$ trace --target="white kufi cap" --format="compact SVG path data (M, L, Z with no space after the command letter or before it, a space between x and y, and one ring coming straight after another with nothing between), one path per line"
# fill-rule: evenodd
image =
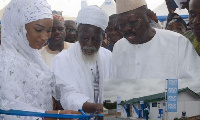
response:
M88 24L93 25L99 27L103 30L105 31L105 30L108 25L109 18L106 12L100 8L96 6L88 6L86 7L85 7L79 11L77 18L77 25L82 24Z
M129 11L136 9L142 6L147 5L145 0L116 0L116 8L117 14L118 14Z

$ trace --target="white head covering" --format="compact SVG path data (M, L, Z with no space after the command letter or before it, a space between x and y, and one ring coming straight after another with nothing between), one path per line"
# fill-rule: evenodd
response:
M9 49L16 50L21 54L28 59L33 60L38 59L38 55L37 50L34 49L29 46L29 43L26 37L26 33L25 24L30 23L30 22L45 18L52 18L52 14L50 6L47 4L46 0L12 0L10 4L9 4L4 12L2 19L2 45L3 49Z
M147 5L145 0L116 0L116 8L117 14L118 14L132 10L136 9L142 6Z
M25 24L41 19L48 18L52 18L52 13L51 9L46 0L12 0L5 10L2 19L2 34L1 45L3 49L0 53L0 88L2 88L0 94L0 108L15 109L39 111L37 109L47 110L52 108L51 100L52 94L52 88L50 84L53 82L52 75L48 67L47 67L39 54L37 49L34 49L29 46L29 43L26 37L27 32L25 28ZM4 97L4 101L1 101L1 97Z
M79 11L77 18L77 25L82 24L80 23L84 24L88 24L93 25L99 27L103 30L105 31L106 28L108 24L109 18L106 12L100 8L96 6L88 6L86 7L85 7Z

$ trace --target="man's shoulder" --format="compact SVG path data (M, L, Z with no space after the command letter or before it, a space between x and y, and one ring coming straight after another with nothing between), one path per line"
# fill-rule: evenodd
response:
M113 50L117 48L121 48L122 46L126 46L130 44L128 40L126 38L122 38L116 42L113 48Z
M184 42L182 41L188 42L189 41L186 37L181 34L168 30L165 30L158 29L157 28L156 33L160 42L161 40L168 41L170 43L179 42L177 41L181 41Z
M173 35L173 37L177 36L178 37L183 35L180 34L169 30L161 29L154 29L156 30L156 34L161 35L166 37L172 37ZM168 36L168 35L169 35L170 36Z
M122 38L116 42L115 45L117 44L128 43L127 39L126 38Z
M110 56L112 55L111 51L103 47L100 47L99 51L100 55L102 54Z
M64 41L65 44L64 49L67 49L73 45L75 43L72 43Z
M47 44L46 46L44 46L40 49L37 51L41 54L47 51L46 48L47 46L48 48Z
M193 32L191 31L193 30L189 30L187 31L183 34L186 38L188 38L192 43L195 37Z
M193 34L192 30L188 30L183 34L185 35L189 34Z
M53 58L52 62L59 61L57 62L61 61L59 62L66 60L67 56L68 58L67 50L68 49L64 50L63 50L59 53Z

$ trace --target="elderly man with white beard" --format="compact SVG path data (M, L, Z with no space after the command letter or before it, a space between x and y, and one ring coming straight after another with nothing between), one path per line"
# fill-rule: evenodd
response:
M77 36L78 42L77 42L67 50L64 50L55 57L52 62L52 71L55 75L57 85L57 100L60 100L61 104L64 109L73 110L77 110L82 108L84 111L90 113L97 112L99 113L103 111L103 79L109 79L112 77L111 64L111 52L99 46L102 44L104 32L108 24L109 19L107 14L103 10L96 6L89 6L79 11L77 19L78 26L77 31Z

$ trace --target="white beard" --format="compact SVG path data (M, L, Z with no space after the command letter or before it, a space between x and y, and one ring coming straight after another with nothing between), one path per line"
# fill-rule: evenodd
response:
M93 63L97 61L98 57L98 51L96 52L91 55L84 54L82 51L82 57L84 61L86 64L89 63Z

